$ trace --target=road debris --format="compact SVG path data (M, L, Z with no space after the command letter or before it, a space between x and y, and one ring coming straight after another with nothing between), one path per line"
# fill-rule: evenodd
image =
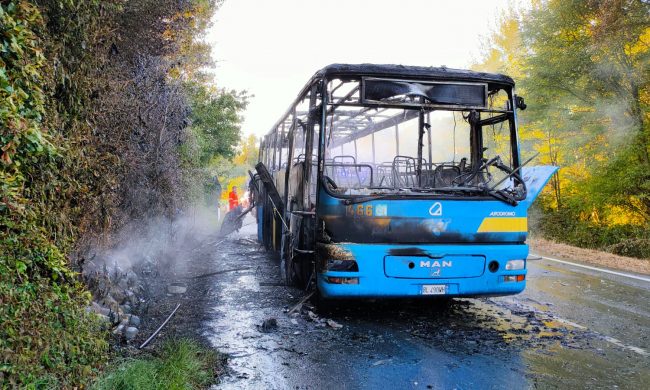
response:
M179 283L171 283L173 284L169 285L167 289L168 293L173 294L183 294L187 291L187 287L183 284Z
M318 315L316 315L313 311L309 310L308 309L307 314L308 318L312 321L317 322L319 319Z
M190 278L195 279L207 277L218 275L231 272L235 272L248 270L252 269L249 267L244 267L240 268L236 268L217 271L199 275Z
M268 333L278 328L277 318L269 318L265 320L264 320L262 324L257 326L259 331L264 333Z
M340 329L344 326L331 319L328 319L326 322L328 326L336 330Z
M315 291L312 291L301 299L301 300L288 311L288 314L292 314L293 312L298 311L301 309L305 302L309 300L315 293Z
M162 329L169 321L176 312L181 305L179 303L166 319L152 335L144 342L140 345L138 349L142 349L143 348L151 342L154 338Z

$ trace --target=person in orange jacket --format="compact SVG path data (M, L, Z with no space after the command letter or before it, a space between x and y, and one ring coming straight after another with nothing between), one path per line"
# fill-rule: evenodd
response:
M233 186L231 191L229 194L229 210L232 210L239 206L239 200L237 192L237 187Z

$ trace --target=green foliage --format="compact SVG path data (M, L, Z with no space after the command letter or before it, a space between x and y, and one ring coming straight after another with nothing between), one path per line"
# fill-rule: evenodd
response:
M538 151L542 154L537 163L560 165L562 169L551 181L549 188L540 200L545 213L541 227L543 232L556 239L587 247L605 249L628 255L647 257L650 219L650 116L650 26L648 19L650 4L634 0L552 0L533 3L530 9L522 12L512 11L505 15L490 42L494 46L485 52L484 61L475 68L512 74L518 83L518 92L527 98L528 109L521 114L521 142L524 152Z
M110 234L119 215L134 215L137 207L149 207L147 202L134 203L132 193L162 194L160 204L173 207L172 199L184 199L183 191L172 185L175 179L189 172L179 169L180 149L192 150L181 136L187 123L187 91L208 88L199 67L206 65L207 48L193 39L206 28L217 1L208 0L181 2L175 0L8 0L0 2L0 387L70 388L84 385L101 369L107 358L107 331L85 310L90 298L73 269L73 252L92 237ZM245 105L243 95L213 92L200 113L208 120L197 131L205 145L218 138L220 144L207 153L231 154L238 137L238 111ZM120 186L131 178L149 187ZM227 126L216 129L210 126L223 123ZM138 115L145 110L150 116ZM140 161L149 164L145 170Z
M98 380L92 388L96 390L140 390L193 389L205 387L211 383L223 362L223 358L212 350L201 347L197 343L186 340L167 342L162 349L160 356L143 359L131 359L127 360Z
M24 275L26 266L18 262L13 275L4 267L0 284L0 354L2 358L0 365L0 381L3 387L20 385L26 387L58 388L86 382L88 378L97 374L106 360L107 343L103 335L105 330L94 315L84 312L83 307L89 303L89 297L81 285L62 282L54 282L47 278L18 276L25 282L15 284L10 277L17 274Z
M601 209L608 205L616 205L621 206L639 220L650 221L650 171L649 167L639 163L638 157L640 153L637 149L642 145L638 142L622 148L613 154L612 158L595 167L597 174L582 184L584 191L587 195L581 204L573 207L578 210L582 208Z
M107 348L104 333L96 319L85 313L84 308L89 302L89 296L70 270L64 251L69 247L71 235L57 235L57 229L48 229L49 222L65 220L64 210L51 210L56 194L66 183L60 173L61 164L66 164L55 134L47 132L45 124L51 102L47 89L52 85L48 70L50 65L44 55L44 41L40 35L46 27L38 8L30 2L17 0L1 3L0 8L0 159L0 381L2 386L63 387L82 382L97 371L105 360Z
M186 84L190 100L191 116L191 124L187 131L187 137L181 148L184 168L188 173L185 187L189 190L191 199L197 200L202 199L207 206L214 206L217 202L216 177L221 181L222 193L227 193L227 185L233 175L242 176L247 175L246 168L232 161L237 151L236 146L240 143L242 118L240 113L246 108L249 95L245 92L218 90L204 83L195 81ZM238 170L235 174L233 169Z
M5 215L11 210L21 211L22 207L19 200L25 176L22 166L24 161L36 158L43 153L52 158L54 150L41 129L41 122L44 112L44 95L41 88L42 78L39 73L45 62L34 28L42 23L38 10L33 6L24 2L11 2L6 6L0 5L0 25L2 26L0 48L0 121L3 125L0 135L1 154L0 179L3 191L0 206L0 211Z
M592 222L586 222L576 218L575 209L570 206L557 210L547 210L541 217L538 228L549 238L581 247L604 250L620 255L643 258L650 258L650 231L647 227L635 225L622 225L606 226Z
M242 121L240 113L246 108L248 96L245 92L241 92L221 90L215 90L207 86L198 84L189 84L188 88L190 96L192 132L195 137L198 148L195 155L197 159L196 163L201 166L207 165L214 157L221 156L230 158L235 156L235 148L240 138L240 125Z

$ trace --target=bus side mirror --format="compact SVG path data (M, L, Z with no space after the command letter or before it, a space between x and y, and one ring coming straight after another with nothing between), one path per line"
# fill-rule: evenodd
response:
M528 107L527 106L523 97L519 96L515 96L515 103L516 107L522 110L524 110Z

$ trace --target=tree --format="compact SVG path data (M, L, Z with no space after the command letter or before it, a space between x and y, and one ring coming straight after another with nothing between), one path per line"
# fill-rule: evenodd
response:
M197 139L198 149L198 165L207 165L215 156L233 157L235 153L235 147L239 141L242 118L239 113L247 106L248 96L246 92L239 92L213 89L204 85L196 84L191 84L187 86L190 93L191 117L191 125L193 133Z
M526 97L528 109L520 115L520 140L524 154L534 150L541 152L540 162L560 165L562 169L551 181L553 197L543 196L544 219L551 222L542 224L554 237L582 245L606 247L639 255L650 255L649 225L650 219L650 128L649 124L650 82L650 3L632 0L550 0L533 2L530 10L506 12L490 39L481 61L475 68L506 73L515 77L519 94ZM633 246L624 243L637 237L643 241L635 241Z
M589 207L601 208L606 204L616 203L646 215L650 209L648 194L650 179L649 141L647 119L649 84L650 5L634 0L574 0L569 1L552 1L536 4L527 16L524 31L525 43L531 54L525 63L527 77L525 82L529 95L536 104L531 104L533 119L545 122L544 127L558 126L563 136L570 135L575 144L565 141L565 148L579 149L586 146L591 155L577 155L571 163L583 163L598 183L603 180L603 173L617 174L604 179L617 185L592 187L594 192L608 194L589 198ZM629 166L629 170L609 169L609 164ZM644 169L631 169L639 165Z

